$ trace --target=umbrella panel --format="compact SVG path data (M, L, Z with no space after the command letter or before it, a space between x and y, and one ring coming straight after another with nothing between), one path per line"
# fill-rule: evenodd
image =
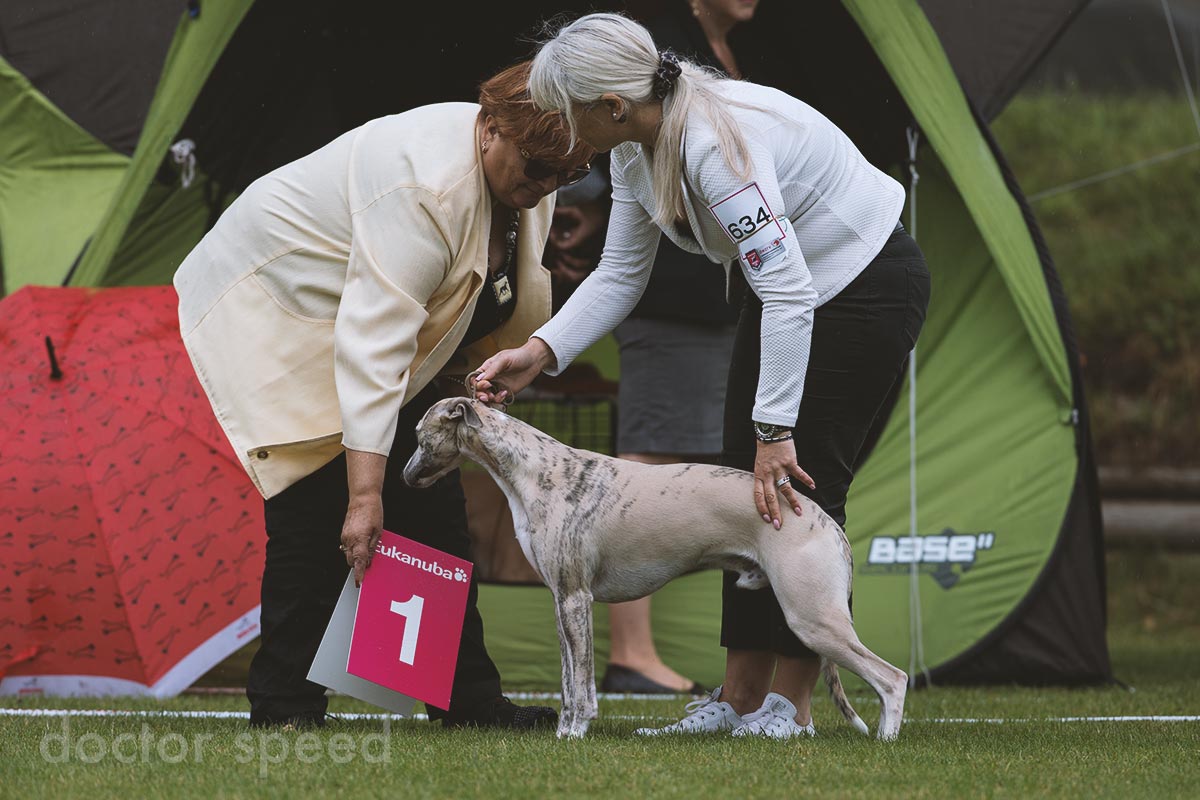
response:
M175 294L171 287L104 290L29 288L0 303L0 340L3 344L3 412L0 416L0 575L0 628L8 630L0 645L1 691L108 692L170 694L182 688L257 633L257 607L264 549L261 501L230 448L195 377L177 332Z

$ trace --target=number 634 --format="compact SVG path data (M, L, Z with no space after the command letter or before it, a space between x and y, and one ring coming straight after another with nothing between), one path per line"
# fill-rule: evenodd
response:
M734 240L739 240L754 233L763 225L772 221L773 217L764 206L760 206L755 216L745 215L736 221L728 224L727 229Z

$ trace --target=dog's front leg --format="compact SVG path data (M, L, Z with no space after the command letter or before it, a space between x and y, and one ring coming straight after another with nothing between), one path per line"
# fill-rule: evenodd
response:
M581 737L586 733L590 720L596 713L592 614L593 595L585 589L556 595L556 612L562 658L562 711L557 733L559 737Z

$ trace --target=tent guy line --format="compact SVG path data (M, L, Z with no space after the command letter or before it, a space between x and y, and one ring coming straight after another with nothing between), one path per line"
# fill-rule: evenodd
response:
M1078 189L1113 178L1137 171L1143 168L1176 158L1190 153L1200 148L1200 141L1173 150L1143 159L1121 167L1115 168L1032 194L1027 195L1027 199L1032 203L1048 197ZM1171 12L1167 0L1160 0L1180 72L1182 82L1198 135L1200 135L1200 107L1192 90L1191 77L1188 73Z

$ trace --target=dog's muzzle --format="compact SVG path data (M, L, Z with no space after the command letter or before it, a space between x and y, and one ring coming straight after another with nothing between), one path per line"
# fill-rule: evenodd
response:
M403 471L403 478L406 484L415 488L424 488L430 484L421 474L423 469L422 458L422 451L419 446L407 463Z

